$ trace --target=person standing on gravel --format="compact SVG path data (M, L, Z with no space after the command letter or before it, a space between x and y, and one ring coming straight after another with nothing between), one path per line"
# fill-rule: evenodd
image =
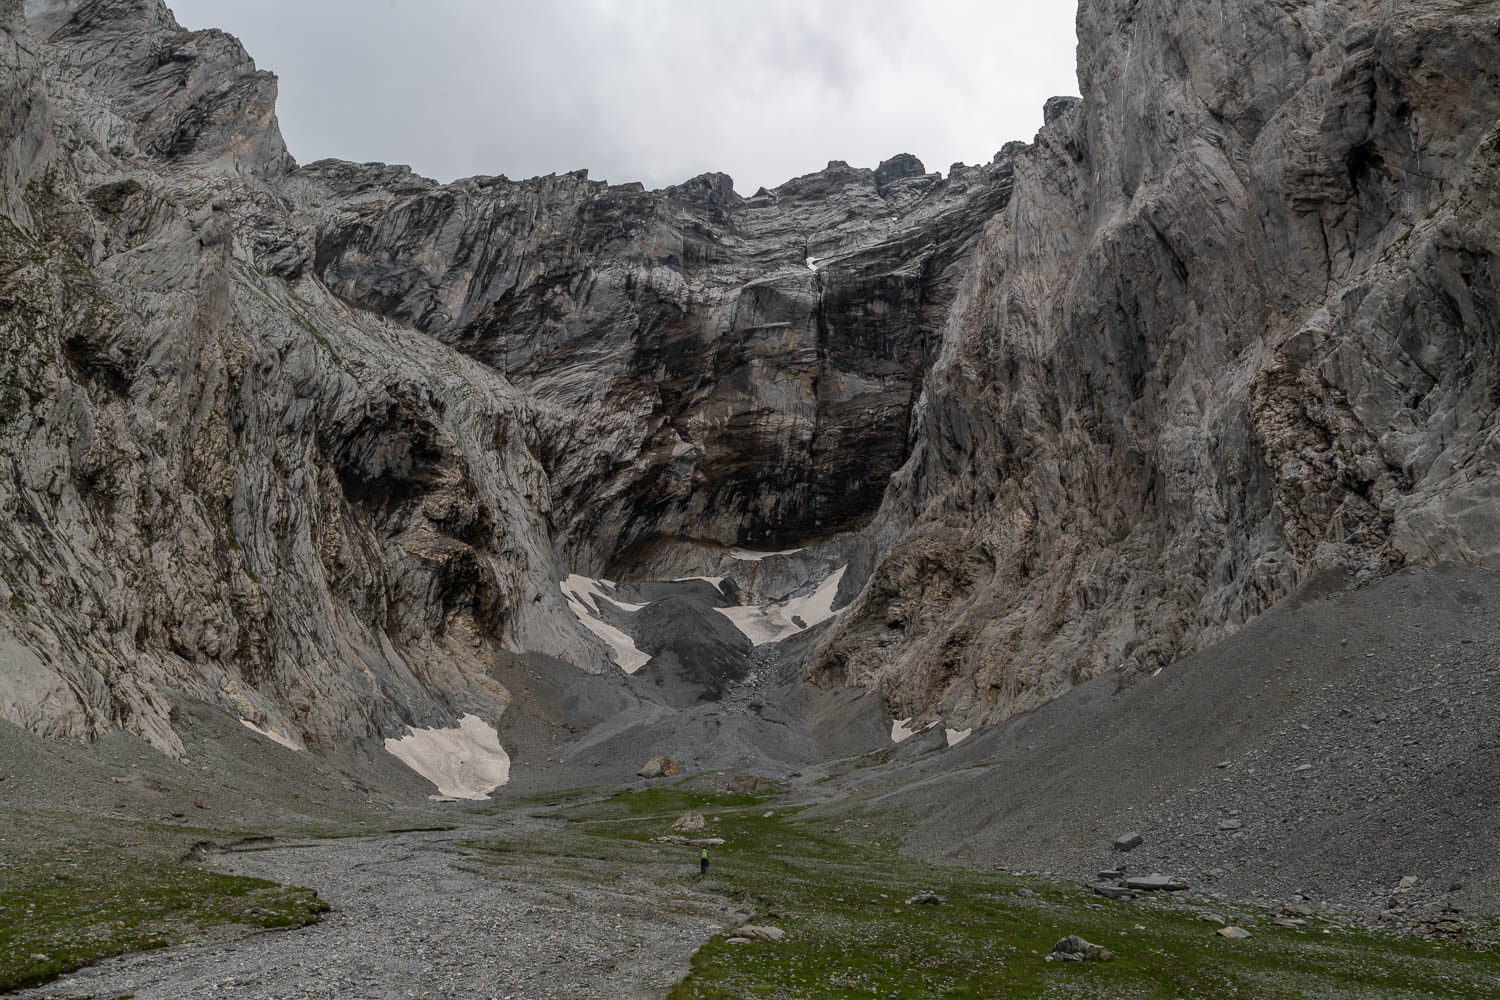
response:
M709 869L710 860L708 847L703 847L700 851L699 859L700 861L700 875L706 875Z

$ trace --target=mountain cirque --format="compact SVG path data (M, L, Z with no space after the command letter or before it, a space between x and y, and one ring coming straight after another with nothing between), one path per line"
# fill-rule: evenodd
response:
M744 199L718 174L658 192L588 181L582 172L521 182L477 177L442 186L401 168L325 161L297 168L274 121L275 83L222 31L184 31L152 0L57 1L5 5L6 146L3 317L10 366L4 376L3 603L7 670L0 678L0 714L46 736L94 736L118 724L178 753L170 717L177 697L214 701L297 746L448 724L469 710L496 717L511 695L493 676L497 654L530 650L603 671L612 658L569 610L558 584L570 571L630 573L632 565L704 573L735 564L747 596L773 600L831 575L831 557L764 568L732 547L831 540L838 551L877 508L888 477L907 456L910 414L958 283L983 226L1010 195L1010 159L930 175L909 155L867 171L840 164Z
M1364 580L1413 562L1491 562L1499 548L1494 412L1500 396L1496 247L1500 247L1500 27L1491 4L1086 1L1079 12L1081 99L1051 100L1037 141L939 177L906 155L865 171L841 163L745 199L718 173L657 192L565 176L430 182L399 166L293 162L274 120L275 83L222 31L183 32L157 0L1 0L0 329L8 351L0 385L0 716L45 736L91 736L121 726L176 754L175 701L206 700L295 745L324 747L503 713L520 653L611 673L622 649L714 652L710 691L746 670L742 639L718 619L735 602L798 609L833 575L841 617L804 648L810 680L875 688L914 724L996 722L1115 667L1124 681L1212 644L1326 570ZM604 592L591 625L559 585L574 574L629 584L703 574L712 588L666 590L645 623ZM691 701L658 663L645 673Z

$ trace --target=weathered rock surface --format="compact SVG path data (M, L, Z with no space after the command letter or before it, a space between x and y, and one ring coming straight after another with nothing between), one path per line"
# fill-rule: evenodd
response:
M671 776L676 776L679 772L678 765L668 757L662 756L657 756L648 761L636 772L638 776L646 778L655 778Z
M1070 935L1058 941L1053 950L1046 958L1050 961L1110 961L1115 957L1112 951L1092 943L1076 935Z
M706 819L702 814L696 811L690 810L681 815L673 824L671 829L680 832L691 832L701 830L706 827Z
M285 281L278 252L313 241L314 227L294 214L278 189L291 165L271 111L276 83L222 32L182 32L159 2L41 2L2 8L5 165L0 185L0 330L7 366L0 378L0 544L6 569L0 580L0 714L42 735L85 737L123 726L176 753L170 714L178 696L201 697L307 746L450 723L468 710L494 719L509 698L488 676L496 649L538 649L591 664L602 659L562 605L548 522L549 494L525 400L499 374L383 317L347 306L314 280Z
M1079 15L1081 104L1054 104L1036 144L1015 154L1014 192L969 267L917 412L914 454L895 477L869 538L880 561L812 664L814 678L878 687L893 699L896 716L996 722L1113 668L1123 683L1221 639L1323 569L1363 580L1403 565L1449 560L1492 563L1500 553L1500 437L1493 417L1500 398L1500 47L1492 5L1457 2L1084 0Z
M615 576L660 558L660 547L685 549L685 566L700 562L702 545L796 546L865 525L907 452L911 409L940 339L941 324L983 225L1010 197L1011 157L941 176L925 174L917 158L903 154L873 171L838 162L746 200L724 174L707 174L659 192L587 180L586 171L516 182L498 176L437 185L386 166L321 161L298 170L289 182L319 226L311 271L337 295L422 330L500 372L537 403L537 455L551 482L559 545L579 572Z
M747 595L805 598L836 572L840 621L826 629L808 676L879 690L911 724L999 721L1113 668L1121 685L1227 635L1324 570L1361 581L1413 562L1492 562L1500 551L1495 409L1500 403L1500 37L1487 7L1458 1L1084 0L1079 15L1081 97L1049 100L1038 141L939 177L905 153L868 170L839 163L745 199L718 173L656 192L571 175L433 183L401 167L328 161L297 167L275 125L275 80L222 31L183 32L160 0L0 0L0 337L6 348L0 398L0 716L47 736L89 736L123 726L176 753L173 703L201 698L303 747L499 715L511 703L509 653L542 655L605 671L642 628L641 677L673 709L739 684L762 645L716 610ZM557 588L569 573L645 580L702 573L714 595L604 611L588 631ZM729 564L754 580L720 589Z
M494 678L504 651L549 654L596 670L613 669L610 653L568 611L556 582L573 569L736 562L728 546L832 537L866 522L908 449L910 414L944 316L985 220L1009 197L1010 158L938 178L904 155L874 171L837 164L746 200L719 174L659 192L590 182L580 173L521 182L483 177L440 186L402 168L326 161L297 168L275 124L276 81L223 31L183 31L159 0L8 0L0 5L0 333L8 362L0 378L0 656L0 715L45 736L91 737L119 725L178 753L170 716L179 697L203 698L306 747L451 723L466 712L494 721L511 696ZM717 616L730 652L749 644ZM696 650L667 640L659 652L682 658ZM715 664L714 684L744 668Z

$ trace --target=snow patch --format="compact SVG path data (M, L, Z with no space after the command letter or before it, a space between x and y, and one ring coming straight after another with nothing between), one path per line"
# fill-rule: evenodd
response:
M238 720L246 727L288 749L299 752L303 749L289 738L273 730L261 728L249 720L242 718Z
M476 716L467 713L459 721L457 727L449 729L413 729L410 734L399 739L385 739L385 749L411 769L437 786L440 799L480 800L490 798L488 793L508 782L511 759L500 745L496 730Z
M898 743L902 742L915 734L914 730L909 727L913 717L908 717L904 719L894 720L892 724L891 738L893 742Z
M716 590L722 591L723 584L728 577L689 576L691 577L674 578L673 582L682 582L701 581L706 582L713 586Z
M627 673L633 674L649 661L650 655L639 649L628 634L598 618L598 600L603 599L628 612L638 611L647 605L621 602L605 593L601 588L607 586L613 589L614 584L609 581L591 579L574 574L560 584L560 588L572 612L587 629L611 647L616 663Z
M823 581L812 593L802 597L762 606L741 606L714 609L726 617L757 646L782 640L807 630L833 617L832 604L836 597L840 582L847 568L843 566Z
M788 555L803 551L803 548L796 548L788 550L774 551L762 551L750 550L736 547L730 549L730 555L737 560L758 562L772 556Z
M615 584L607 580L596 580L573 574L559 585L566 598L582 602L586 601L593 614L598 614L598 599L606 600L623 610L630 612L639 611L646 604L633 604L620 601L603 592L603 586L615 590Z
M949 728L945 728L945 733L948 747L953 746L967 738L972 732L972 727L960 730Z
M805 263L809 270L815 273L819 270L819 268L816 262L817 258L810 256L806 258Z

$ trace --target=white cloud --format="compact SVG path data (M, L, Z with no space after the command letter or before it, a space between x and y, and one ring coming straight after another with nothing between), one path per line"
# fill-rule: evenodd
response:
M869 167L897 152L914 152L932 169L987 160L1005 142L1034 136L1046 97L1076 92L1073 5L946 0L915 4L884 0L636 0L557 0L550 2L452 0L169 0L185 27L220 27L241 37L259 65L281 76L280 120L293 153L302 163L326 156L405 163L438 179L500 172L515 178L587 167L595 178L663 186L708 170L728 171L745 194L820 168L831 158Z

